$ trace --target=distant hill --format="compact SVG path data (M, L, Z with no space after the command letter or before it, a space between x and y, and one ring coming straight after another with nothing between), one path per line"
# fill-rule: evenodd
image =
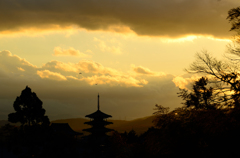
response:
M150 117L146 117L133 120L129 121L123 120L113 120L109 119L107 120L114 123L110 125L105 126L108 128L113 129L121 133L126 131L128 132L133 129L134 130L135 130L137 134L139 134L143 133L149 129L152 125L153 127L152 119L153 121L154 116L148 116ZM51 121L51 123L68 123L72 129L79 132L83 132L84 134L88 134L81 130L92 127L83 123L89 121L89 119L81 118L74 118L70 119L63 119L59 120Z

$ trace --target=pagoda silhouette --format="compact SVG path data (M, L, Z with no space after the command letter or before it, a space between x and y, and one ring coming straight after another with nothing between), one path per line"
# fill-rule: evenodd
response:
M87 131L87 132L91 133L90 136L95 138L99 138L100 139L107 136L106 133L114 130L112 129L106 128L105 126L110 124L114 124L112 122L108 122L107 119L108 118L113 116L106 114L101 111L100 112L99 99L99 93L98 95L98 107L97 111L91 114L84 116L90 118L90 120L91 121L83 123L86 124L91 125L92 127L87 129L83 129L83 131Z

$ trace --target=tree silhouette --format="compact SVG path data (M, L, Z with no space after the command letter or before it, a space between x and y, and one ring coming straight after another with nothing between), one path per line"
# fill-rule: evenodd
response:
M214 109L220 104L215 103L215 96L213 93L213 88L211 87L206 87L208 83L208 79L204 77L203 77L196 81L195 82L192 88L192 92L190 93L188 93L188 91L184 89L180 89L179 96L180 97L186 102L182 103L188 108L201 109Z
M32 90L30 89L27 85L25 89L24 89L19 97L17 97L13 105L14 109L17 112L13 113L10 113L8 116L8 121L14 123L20 122L23 125L29 125L27 126L40 124L43 125L49 125L50 123L48 116L44 116L45 114L45 109L42 108L42 101L37 97L36 93L30 91Z
M222 92L222 99L227 100L229 100L229 102L234 102L235 107L239 107L240 95L240 89L239 70L238 63L234 62L232 62L233 60L231 59L227 61L222 61L218 60L215 58L211 57L209 53L205 52L201 52L203 53L201 54L198 53L196 57L197 57L196 61L191 64L189 68L185 71L192 73L198 73L202 74L202 73L213 76L212 81L210 82L215 82L217 86L216 88L220 91ZM229 97L230 93L226 93L228 92L235 92ZM231 104L227 104L225 105L229 105Z
M165 107L161 105L156 104L154 110L158 110L152 114L156 116L155 117L152 122L153 122L154 126L158 128L161 128L167 124L168 124L168 122L172 119L172 115L170 114L169 113L169 109L170 109L169 107Z
M240 108L240 88L239 71L240 51L240 7L238 7L229 10L227 19L228 19L232 26L230 30L230 31L234 31L237 33L232 40L232 44L228 46L228 51L226 55L225 56L227 60L219 60L213 57L208 53L205 50L201 53L197 53L196 57L196 61L191 64L189 68L190 69L185 70L188 72L195 73L202 73L213 76L216 82L220 83L225 87L220 87L219 90L223 91L223 96L226 96L230 94L225 92L230 91L235 92L229 97L222 98L229 100L229 103L226 103L227 106L237 107Z
M239 31L240 27L240 18L239 20L240 14L240 7L236 7L238 8L233 8L228 11L228 15L227 19L228 19L230 23L231 21L232 26L230 30Z

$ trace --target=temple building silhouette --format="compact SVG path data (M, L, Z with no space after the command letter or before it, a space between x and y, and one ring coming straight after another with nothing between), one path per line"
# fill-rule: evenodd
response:
M90 118L90 120L91 121L83 123L86 124L91 125L92 127L87 129L83 129L83 131L86 131L91 133L90 136L97 138L101 138L105 136L107 132L113 131L113 129L106 128L105 126L111 124L112 124L112 122L108 122L107 119L108 118L113 116L106 114L101 111L100 112L99 97L99 93L98 95L98 102L97 111L91 114L84 116Z

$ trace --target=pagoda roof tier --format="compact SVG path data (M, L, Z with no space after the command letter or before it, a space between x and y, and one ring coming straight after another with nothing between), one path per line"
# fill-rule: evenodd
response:
M111 115L106 114L99 110L97 110L97 111L91 114L84 116L86 117L95 119L98 118L103 118L101 119L112 117Z
M100 126L98 125L102 126L109 125L109 124L113 124L114 123L102 120L101 121L93 120L94 121L84 122L84 124L93 125L95 125Z
M100 128L92 127L93 128L83 129L83 131L86 131L92 133L105 133L108 132L113 131L115 130L104 127Z

